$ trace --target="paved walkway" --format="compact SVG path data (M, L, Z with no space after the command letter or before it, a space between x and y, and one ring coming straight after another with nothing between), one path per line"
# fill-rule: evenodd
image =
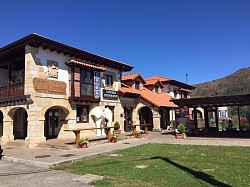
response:
M88 149L80 149L74 148L67 150L58 149L52 148L43 148L39 147L33 148L18 147L12 146L2 146L3 150L3 155L2 159L14 162L23 163L36 166L48 168L53 166L85 159L96 156L106 154L110 154L117 150L125 149L136 146L149 143L156 143L177 144L200 145L226 146L250 146L250 138L214 138L188 137L185 139L177 139L172 135L167 132L150 132L148 136L144 135L143 139L132 138L120 140L116 143L108 143L94 144L90 145Z

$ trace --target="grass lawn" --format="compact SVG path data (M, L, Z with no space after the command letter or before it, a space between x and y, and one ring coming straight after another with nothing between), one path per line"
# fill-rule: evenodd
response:
M238 187L250 186L250 147L232 147L212 146L178 145L156 144L148 144L115 152L115 153L121 155L116 157L107 155L85 160L71 164L67 164L56 168L69 172L81 175L90 173L105 176L104 179L92 182L92 185L97 186L117 186L121 187L126 186L152 186L156 187L177 186L193 187L202 186L240 186ZM145 168L137 168L138 164L140 166L148 166Z

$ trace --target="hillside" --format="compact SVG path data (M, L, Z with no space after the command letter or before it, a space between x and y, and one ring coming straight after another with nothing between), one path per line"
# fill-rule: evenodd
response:
M250 94L250 66L249 68L245 68L241 69L230 75L220 79L215 80L208 82L202 83L195 85L196 89L191 93L192 97L199 97L214 96L231 95Z

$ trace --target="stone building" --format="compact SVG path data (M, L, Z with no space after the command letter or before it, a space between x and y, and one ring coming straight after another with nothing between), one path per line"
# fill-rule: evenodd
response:
M132 124L150 124L149 130L159 131L163 129L167 129L169 127L174 127L175 123L175 111L179 107L169 100L176 98L190 98L190 93L195 87L172 79L161 76L156 76L145 79L138 72L133 74L123 75L122 78L122 87L120 90L120 97L121 103L124 109L124 130L126 131L130 130L129 126Z
M74 138L74 134L63 130L67 128L82 128L95 127L96 123L92 110L99 106L108 107L113 113L113 118L112 122L117 121L123 124L123 108L118 97L118 91L121 86L120 80L122 72L131 71L133 67L129 65L84 51L52 40L36 34L31 34L0 49L0 127L1 145L16 139L24 139L26 147L34 147L39 143L51 138ZM93 129L93 131L84 132L95 137L96 133Z

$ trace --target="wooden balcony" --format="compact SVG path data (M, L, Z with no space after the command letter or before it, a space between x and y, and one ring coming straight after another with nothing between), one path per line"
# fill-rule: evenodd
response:
M9 84L9 86L0 87L0 99L4 98L13 97L20 96L24 95L24 83L20 83L16 84Z

